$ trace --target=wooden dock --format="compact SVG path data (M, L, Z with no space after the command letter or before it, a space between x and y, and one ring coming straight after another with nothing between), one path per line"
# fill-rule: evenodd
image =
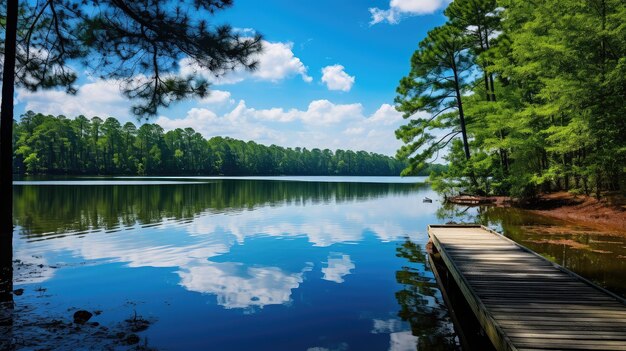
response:
M626 350L626 301L566 269L545 259L532 251L489 229L478 225L430 225L428 231L431 240L484 330L497 350L537 351L542 350Z

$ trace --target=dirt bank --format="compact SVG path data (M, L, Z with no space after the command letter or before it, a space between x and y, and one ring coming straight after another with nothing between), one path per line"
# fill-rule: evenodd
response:
M615 231L626 235L626 202L624 198L616 195L606 196L599 200L593 197L579 195L575 195L565 192L559 192L541 196L539 200L523 207L534 213L571 222L600 230Z

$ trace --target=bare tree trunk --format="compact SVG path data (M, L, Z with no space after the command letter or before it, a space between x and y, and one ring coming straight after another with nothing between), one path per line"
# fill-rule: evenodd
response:
M12 159L13 154L12 149L13 115L16 49L16 38L18 11L18 0L8 0L7 5L5 48L2 87L2 100L0 108L0 194L2 194L2 201L0 201L0 303L3 311L1 317L1 324L10 324L13 304L12 290L13 286L12 253L13 255L12 238L13 233L12 218L13 193L12 188Z
M455 90L457 103L460 122L462 138L463 142L464 150L466 158L469 162L470 156L471 158L470 152L466 129L466 125L464 112L462 102L462 98L460 90L460 84L457 71L456 69L456 65L453 64L453 71L455 83Z
M495 89L494 82L493 73L489 73L489 78L491 93L491 101L496 101Z
M483 74L485 87L486 93L486 97L487 101L491 101L491 96L488 77L486 72Z

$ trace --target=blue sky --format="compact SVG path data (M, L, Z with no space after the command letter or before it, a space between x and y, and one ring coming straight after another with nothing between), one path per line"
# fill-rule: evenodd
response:
M179 127L192 127L207 137L218 135L290 147L359 149L393 155L400 144L395 138L393 131L404 122L393 106L396 86L401 77L408 73L410 57L427 31L445 21L442 11L448 0L320 0L316 1L272 0L235 0L233 7L217 14L211 21L217 24L227 23L244 33L254 30L264 35L266 51L259 57L260 67L255 73L236 72L213 82L213 92L207 99L187 101L159 111L159 116L151 120L168 130ZM78 96L66 96L62 91L46 91L34 93L18 90L16 112L20 114L29 109L38 112L65 115L72 118L79 114L104 117L113 116L125 121L134 119L129 112L130 103L121 96L116 83L81 77ZM190 63L183 61L180 70L203 74Z

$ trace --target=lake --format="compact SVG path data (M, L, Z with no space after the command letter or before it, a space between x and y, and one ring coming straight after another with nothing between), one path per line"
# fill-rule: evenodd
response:
M14 182L14 289L24 289L14 300L15 306L9 327L1 327L4 346L11 344L18 349L31 349L39 346L54 349L124 349L140 345L143 349L176 350L210 349L217 350L458 350L458 341L425 254L428 223L480 222L502 231L507 236L619 294L626 296L626 238L618 233L600 233L513 209L445 206L423 178L367 177L259 177L253 178L183 177L151 178L145 177L30 179ZM94 313L88 323L77 328L69 323L78 309ZM423 203L425 197L433 198L433 203ZM129 340L135 333L141 340Z

